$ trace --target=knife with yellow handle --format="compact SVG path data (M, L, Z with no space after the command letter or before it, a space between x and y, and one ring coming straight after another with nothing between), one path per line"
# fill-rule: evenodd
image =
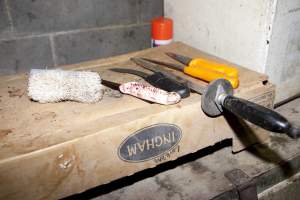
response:
M215 80L221 78L228 80L231 84L233 88L237 88L239 84L238 71L237 69L230 67L226 65L217 63L212 61L201 59L192 59L188 57L183 56L171 53L167 53L167 55L182 63L183 65L173 63L169 63L150 59L145 58L145 60L147 60L153 63L163 65L176 70L183 71L184 73L196 78L203 80L207 82L210 82Z
M237 69L224 64L202 58L192 58L185 56L173 53L168 52L166 55L180 62L188 67L203 68L223 73L229 76L236 78L238 78L238 71Z
M203 80L209 82L213 81L217 79L222 78L228 80L231 84L233 88L237 88L239 84L239 79L234 77L229 76L224 73L216 71L211 70L209 69L192 66L185 66L183 70L184 73L189 75Z

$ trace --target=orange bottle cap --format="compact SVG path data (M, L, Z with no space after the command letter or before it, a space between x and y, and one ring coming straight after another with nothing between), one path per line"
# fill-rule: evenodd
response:
M151 23L152 25L152 39L157 40L169 40L173 38L173 23L172 19L163 17L156 17L158 18L154 18Z

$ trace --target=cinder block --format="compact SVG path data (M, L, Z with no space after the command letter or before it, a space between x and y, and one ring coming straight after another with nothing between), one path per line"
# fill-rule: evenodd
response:
M62 31L80 29L106 26L110 25L129 24L135 23L137 20L138 11L137 6L137 0L55 0L47 1L25 0L10 0L10 4L13 21L14 21L15 29L18 33L42 33Z
M9 34L10 30L10 22L9 24L8 16L6 10L5 4L5 0L0 0L0 39L4 38Z
M163 14L163 0L140 0L139 3L140 1L141 10L140 8L141 14L140 12L141 17L141 21L144 22L150 22L152 18L160 16L164 15Z
M93 59L101 58L125 53L132 51L140 50L145 48L150 47L150 25L141 25L139 26L128 27L122 28L113 28L104 30L81 32L80 33L66 34L59 35L54 37L54 41L58 62L58 64L69 64L83 61Z
M0 41L0 74L2 75L6 74L10 74L28 71L31 68L43 68L46 66L52 66L53 64L51 51L49 39L48 37L36 37L32 38L28 38L6 41Z

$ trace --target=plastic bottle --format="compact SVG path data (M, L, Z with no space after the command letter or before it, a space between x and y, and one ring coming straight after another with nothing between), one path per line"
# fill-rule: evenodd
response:
M156 17L158 18L154 18L151 22L152 27L151 32L151 47L154 47L162 45L166 45L171 43L173 39L173 23L172 19L163 17Z

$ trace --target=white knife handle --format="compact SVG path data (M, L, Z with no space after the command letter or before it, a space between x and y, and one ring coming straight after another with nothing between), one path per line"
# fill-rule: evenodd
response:
M180 102L181 98L179 94L175 92L168 92L152 86L143 83L137 82L129 82L122 84L118 87L122 93L128 94L136 97L142 99L161 104L166 105L174 104Z

